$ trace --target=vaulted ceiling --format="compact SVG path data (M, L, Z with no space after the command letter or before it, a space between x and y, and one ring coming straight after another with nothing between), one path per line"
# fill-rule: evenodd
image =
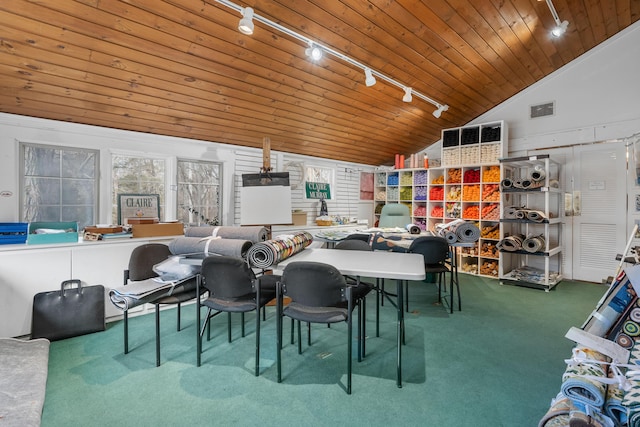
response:
M254 35L242 35L237 29L240 13L214 0L1 0L0 5L0 112L252 147L262 147L264 137L269 137L274 150L375 165L392 163L394 153L413 154L440 139L441 129L463 125L634 23L640 16L640 0L553 0L560 19L570 23L565 36L555 39L549 35L555 23L545 0L244 0L234 4L255 9L255 13L351 58L450 108L438 119L433 116L434 106L415 96L410 104L402 101L403 90L378 78L377 85L366 87L362 69L327 54L315 64L305 56L306 44L255 19Z

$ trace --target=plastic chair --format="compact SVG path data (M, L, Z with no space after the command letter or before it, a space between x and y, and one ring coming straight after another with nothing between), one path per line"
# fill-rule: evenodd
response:
M381 228L392 228L397 227L404 228L411 223L411 215L409 207L406 205L398 203L391 203L383 206L380 214L378 226Z
M150 243L136 247L131 253L128 267L124 272L124 286L130 281L140 281L150 279L158 276L153 270L153 266L162 262L172 255L167 245L156 243ZM185 291L162 297L149 302L155 306L155 316L156 366L160 366L160 305L173 304L177 306L177 331L181 330L181 303L194 299L197 295L196 284L196 279L195 277L182 284ZM129 350L128 339L128 310L124 310L124 353L128 354Z
M414 240L411 245L408 252L422 254L424 258L425 268L426 273L438 274L438 301L441 302L441 293L443 278L447 272L451 274L451 270L447 264L450 257L450 249L447 240L441 237L433 236L423 236ZM450 312L453 313L453 280L450 280L450 294L451 298L450 305ZM406 311L409 312L408 303L408 283L407 283L405 295L406 295ZM458 306L461 307L461 302L459 286L456 282L458 298Z
M362 335L366 337L366 303L363 298L372 290L376 289L376 336L379 337L379 313L380 303L381 281L382 279L376 279L376 285L360 281L360 277L345 276L350 284L362 287L365 286L354 297L360 305L358 309L362 311L362 317L361 315L362 321L359 325L359 330ZM334 249L345 250L372 251L371 247L367 241L360 240L359 238L355 238L351 239L345 239L337 244ZM362 350L362 357L364 357L365 349L365 342L363 339ZM365 236L370 237L367 235L362 235Z
M336 268L328 264L313 262L292 262L284 270L282 278L277 287L277 368L278 382L282 382L282 371L281 364L283 317L286 316L301 322L329 324L343 322L347 323L347 393L351 395L352 351L352 315L354 307L353 292L354 287L348 285L346 280ZM283 300L284 296L290 297L290 303L284 308ZM298 339L298 353L302 352L300 339ZM360 335L359 342L364 338Z
M261 317L259 312L267 303L275 298L275 292L272 286L261 286L261 278L272 280L276 277L262 276L257 278L244 259L238 257L222 256L210 256L203 260L198 288L202 287L209 292L208 298L202 302L198 300L198 314L202 305L208 308L206 317L199 331L197 345L197 366L201 366L202 338L205 330L210 324L210 319L223 312L228 313L228 341L231 342L231 313L243 313L256 311L256 337L255 376L259 376L260 348L260 327ZM244 338L244 317L242 323L242 335ZM207 339L210 340L210 334L208 333Z

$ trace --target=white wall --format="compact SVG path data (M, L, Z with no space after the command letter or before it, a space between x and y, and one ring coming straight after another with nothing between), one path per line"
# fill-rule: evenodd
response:
M223 204L222 223L226 225L239 225L238 206L239 199L235 187L240 173L258 173L262 163L262 150L223 144L89 126L0 113L0 222L19 222L19 163L18 142L24 142L88 148L100 150L99 223L111 223L111 190L110 186L111 154L115 152L137 154L168 159L170 167L175 167L175 157L223 162ZM272 151L272 166L278 171L284 160L306 162L313 165L336 168L336 188L332 189L338 198L328 203L330 215L356 216L358 209L359 185L351 179L345 179L345 169L372 171L372 166L298 156ZM302 200L302 191L293 195L292 206L309 211L309 222L313 224L312 215L313 202ZM168 173L167 189L172 187L171 174ZM170 220L173 212L168 209L165 220Z
M624 138L640 131L640 79L638 73L640 69L640 21L607 41L476 119L472 123L489 122L495 120L504 120L508 123L510 135L509 150L513 151ZM556 112L554 116L529 119L530 106L555 101Z

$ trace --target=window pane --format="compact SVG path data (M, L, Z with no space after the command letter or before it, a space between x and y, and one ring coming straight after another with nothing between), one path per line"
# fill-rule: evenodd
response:
M60 221L76 221L80 224L89 225L93 224L94 211L92 206L63 206Z
M221 183L221 167L220 163L178 160L178 190L177 194L178 206L178 219L189 225L220 225L221 197L220 191Z
M49 221L53 222L66 221L77 221L81 228L96 222L97 203L96 182L99 151L64 147L42 146L21 143L22 182L21 195L22 199L21 218L25 221ZM62 176L79 178L77 179L63 179Z
M63 204L67 205L90 204L95 198L93 181L86 180L64 179L62 181L62 198Z
M24 166L25 176L35 176L58 177L60 176L60 162L61 152L59 149L46 147L30 146L26 145L24 148Z
M161 221L164 217L165 191L165 161L161 159L153 159L137 157L132 157L120 155L114 155L112 158L112 183L113 187L112 202L113 200L112 221L115 225L117 221L117 194L158 194L160 197L160 209Z
M93 179L96 175L96 158L95 153L63 150L62 155L62 177Z

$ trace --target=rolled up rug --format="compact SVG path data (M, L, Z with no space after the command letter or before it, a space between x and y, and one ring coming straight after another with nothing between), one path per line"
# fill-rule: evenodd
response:
M512 252L517 251L522 249L522 243L525 237L522 235L516 234L514 235L508 236L499 241L496 245L499 248L497 249Z
M604 408L604 413L618 426L627 424L627 408L622 403L625 393L616 382L608 385ZM611 371L609 371L608 377L610 378L614 377Z
M580 404L587 405L591 408L595 408L602 410L605 400L607 386L602 382L598 381L597 378L607 379L607 365L600 362L609 363L611 359L601 353L582 345L576 345L573 350L573 358L567 361L568 365L562 378L561 392L576 404Z
M613 421L598 408L594 408L581 402L573 400L571 402L571 407L569 415L569 427L616 427Z
M185 237L220 237L226 239L232 239L247 240L256 243L267 240L268 236L268 232L267 228L260 226L243 226L239 227L233 226L201 226L197 227L188 227L185 231Z
M571 405L571 400L561 393L558 394L551 402L551 406L547 412L538 423L538 427L569 427L569 417Z
M241 257L246 258L247 252L252 245L251 241L247 240L215 238L211 237L178 237L171 241L168 246L173 255L188 254L215 254L229 256Z
M109 292L109 297L113 305L121 310L125 311L137 306L152 302L160 298L171 295L173 293L179 293L195 289L197 283L189 277L183 280L177 281L163 281L158 278L154 278L140 281L133 281L126 285L111 289Z
M544 180L546 176L546 173L543 167L536 167L530 174L530 179L535 182L539 182Z
M500 183L500 187L502 191L512 189L513 187L513 181L510 179L506 179L505 177Z
M582 329L587 332L600 337L605 337L613 326L620 318L620 317L634 299L635 293L625 271L621 271L598 304L596 308L583 324Z
M521 208L514 206L508 206L503 209L503 215L504 219L517 219L517 214L521 209Z
M420 234L422 230L418 225L413 224L409 224L406 226L407 232L408 230L410 234Z
M480 237L480 231L479 227L475 224L470 222L466 222L459 223L451 228L451 231L454 231L457 237L458 241L465 243L477 242Z
M532 210L527 210L525 211L526 215L526 218L531 221L538 222L542 222L547 219L547 216L543 211L530 209Z
M541 252L545 247L545 239L543 235L537 236L530 236L525 239L522 243L522 249L530 253Z
M283 235L277 236L273 239L254 244L247 252L247 259L251 265L257 268L268 268L303 250L313 242L313 236L307 232L301 232L291 235Z

